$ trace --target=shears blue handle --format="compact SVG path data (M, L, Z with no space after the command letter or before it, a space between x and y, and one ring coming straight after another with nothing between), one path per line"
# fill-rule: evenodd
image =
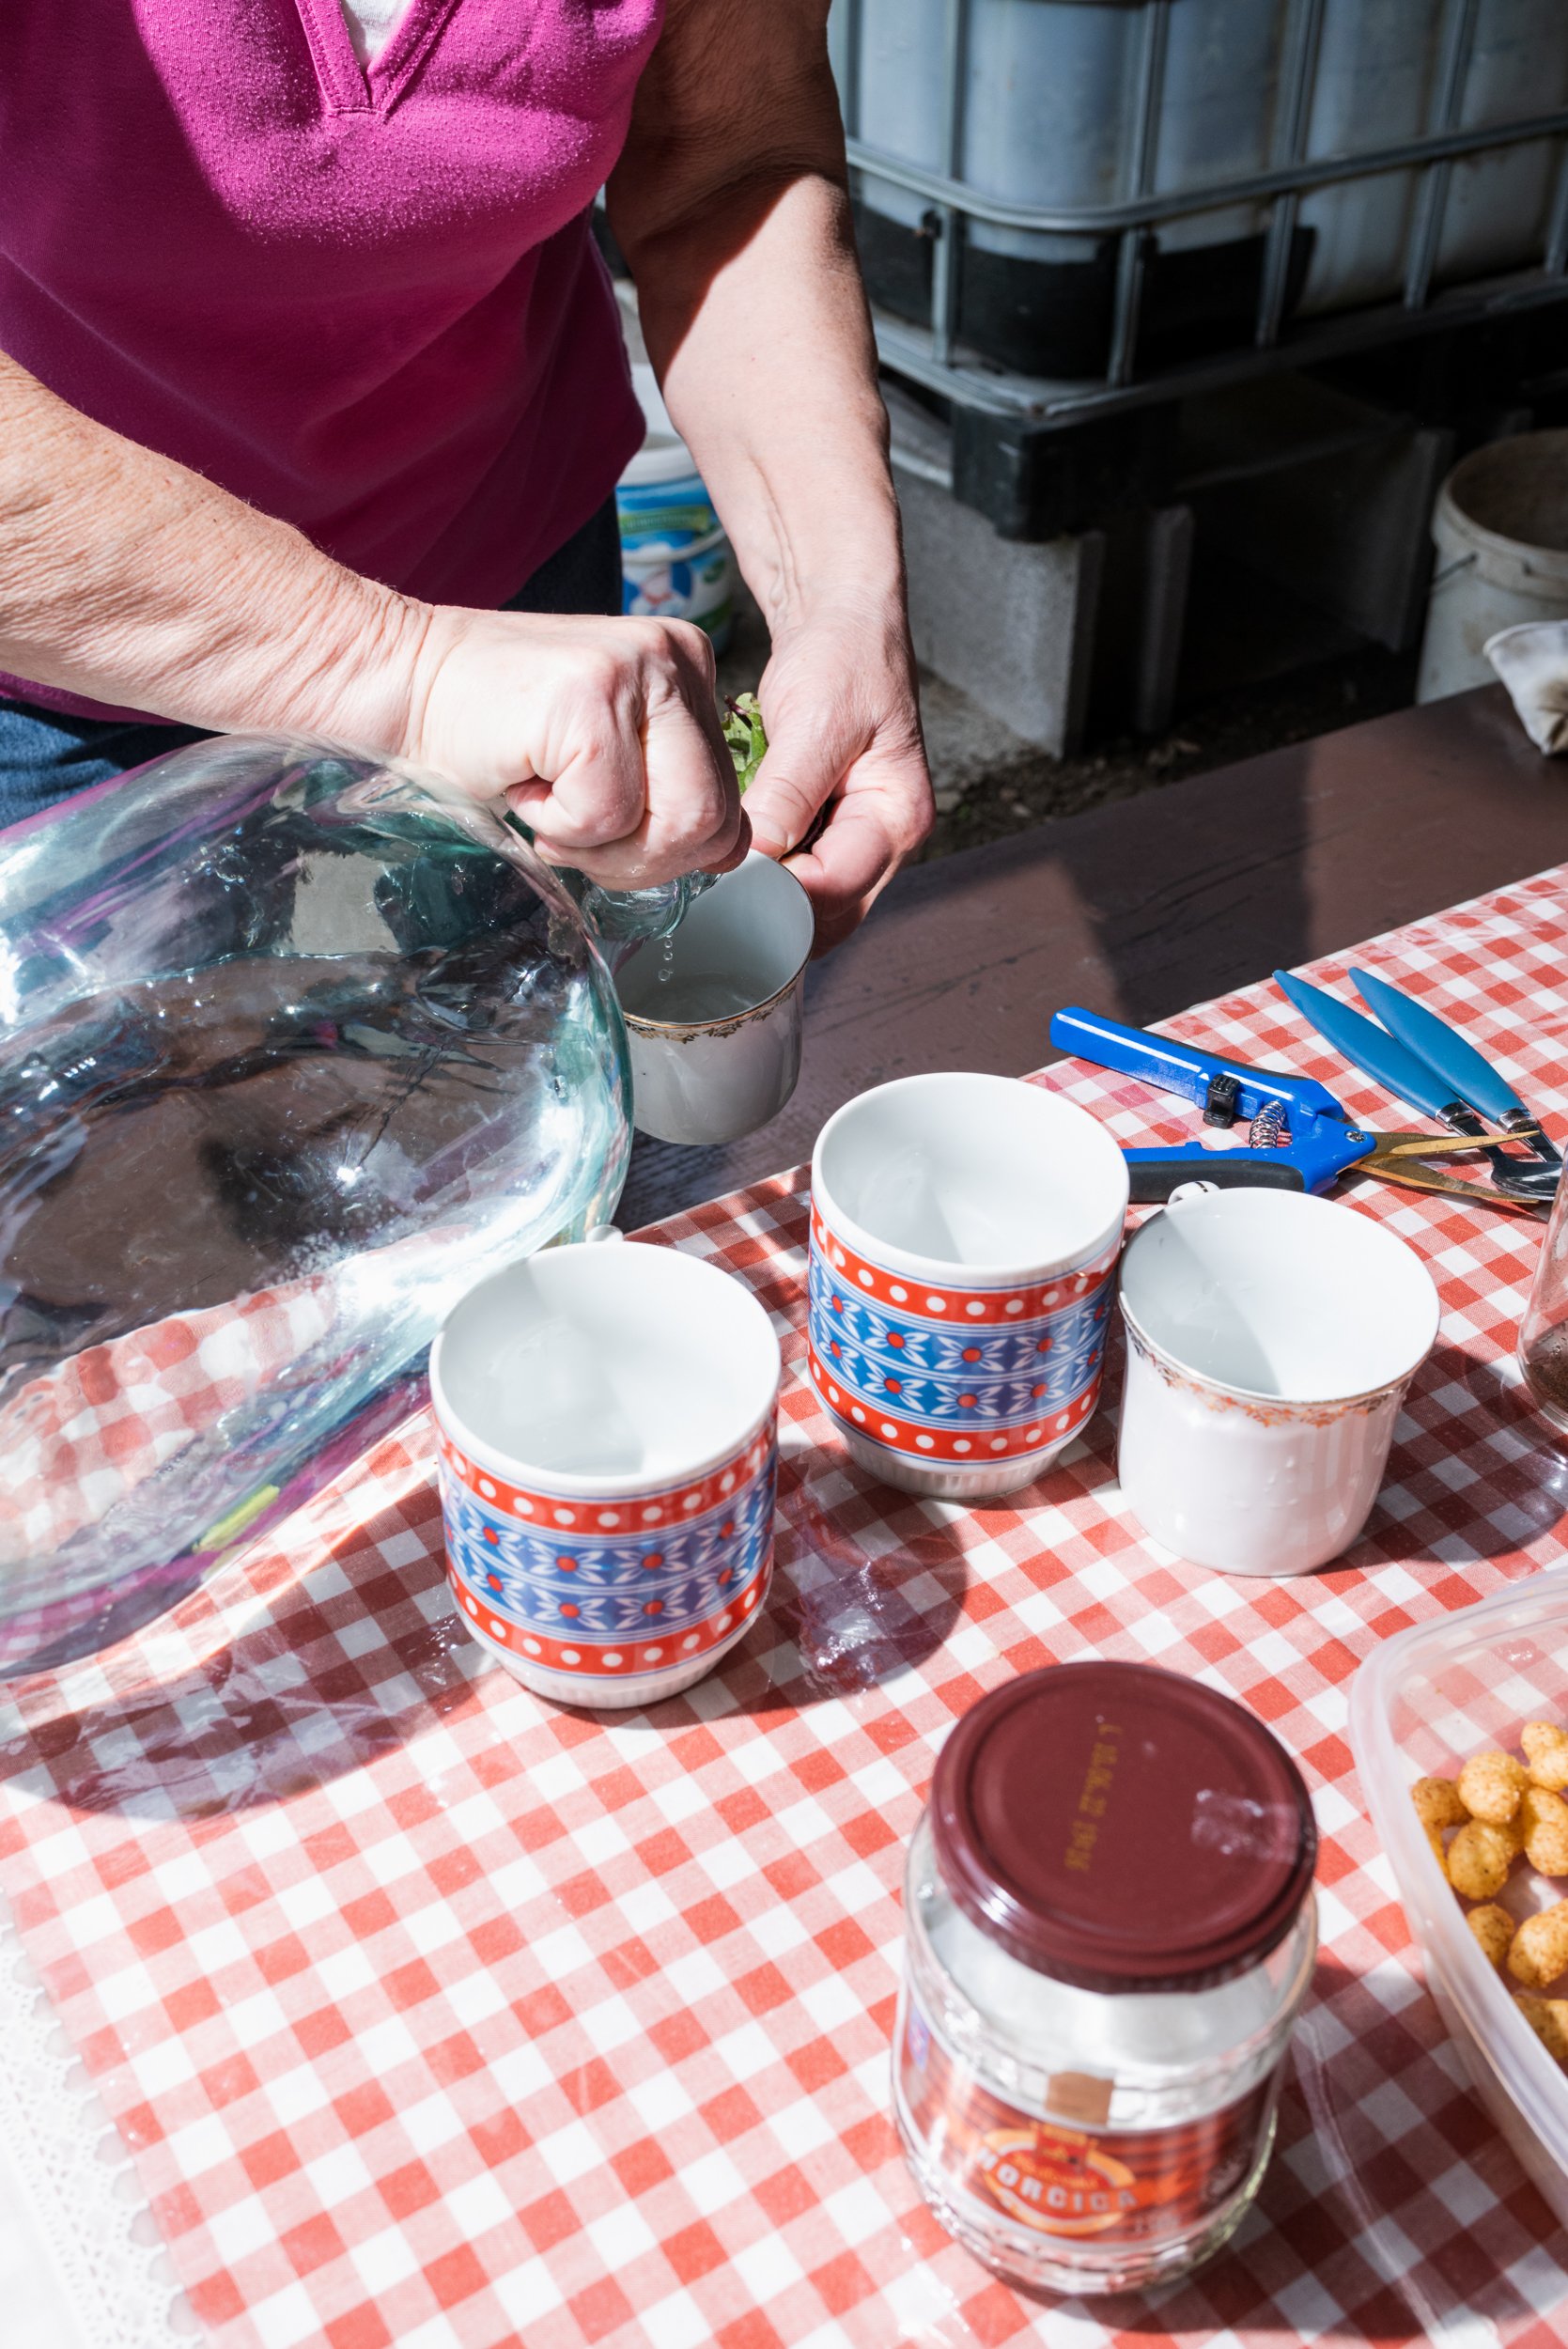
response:
M1374 1137L1350 1126L1335 1097L1316 1081L1227 1061L1172 1039L1128 1028L1075 1007L1054 1016L1049 1034L1054 1044L1094 1063L1137 1077L1157 1088L1204 1106L1216 1076L1234 1077L1238 1088L1234 1106L1238 1121L1250 1121L1269 1104L1284 1111L1292 1137L1287 1147L1215 1149L1199 1143L1126 1150L1134 1202L1163 1201L1182 1182L1200 1180L1222 1189L1265 1187L1321 1192L1372 1150Z
M1174 1039L1126 1027L1075 1006L1055 1013L1049 1031L1052 1043L1099 1066L1135 1076L1158 1089L1203 1105L1216 1076L1233 1076L1239 1088L1236 1108L1238 1118L1250 1121L1267 1106L1344 1121L1337 1099L1317 1081L1232 1062Z

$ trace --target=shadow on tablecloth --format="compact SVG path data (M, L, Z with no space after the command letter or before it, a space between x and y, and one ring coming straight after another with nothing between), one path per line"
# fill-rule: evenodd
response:
M0 1776L21 1769L48 1796L78 1810L195 1821L283 1802L361 1769L493 1699L485 1684L502 1671L468 1636L445 1581L439 1501L427 1481L303 1563L279 1560L260 1586L238 1569L117 1658L103 1701L41 1719L0 1748ZM963 1548L952 1531L935 1526L913 1505L895 1530L854 1489L838 1508L812 1495L805 1462L782 1464L775 1572L767 1609L746 1641L694 1689L634 1715L579 1714L582 1719L642 1719L658 1730L856 1697L916 1666L940 1647L959 1620L968 1581Z

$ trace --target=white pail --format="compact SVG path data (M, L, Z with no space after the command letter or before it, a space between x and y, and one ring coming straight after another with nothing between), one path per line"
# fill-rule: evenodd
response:
M1437 558L1429 599L1417 690L1417 701L1425 702L1496 680L1483 648L1501 630L1530 622L1568 617L1568 428L1523 434L1489 444L1472 453L1450 474L1439 493L1431 529Z

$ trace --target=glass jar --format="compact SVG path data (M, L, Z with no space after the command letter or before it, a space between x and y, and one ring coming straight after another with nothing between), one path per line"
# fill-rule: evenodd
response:
M1518 1360L1530 1400L1556 1430L1568 1435L1568 1182L1558 1187L1519 1337Z
M1272 2145L1281 2061L1314 1966L1316 1828L1296 1766L1265 1728L1229 1697L1152 1666L1091 1661L1033 1672L982 1699L949 1737L911 1849L906 1885L906 1968L894 2040L895 2116L917 2183L945 2227L995 2271L1025 2286L1085 2295L1138 2288L1188 2271L1227 2241L1258 2190Z

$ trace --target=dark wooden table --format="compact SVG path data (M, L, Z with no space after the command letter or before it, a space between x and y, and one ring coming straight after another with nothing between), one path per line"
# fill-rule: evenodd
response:
M859 935L808 974L805 1058L797 1095L771 1125L730 1146L684 1149L638 1138L619 1220L628 1229L805 1159L827 1115L857 1092L898 1075L956 1066L1017 1075L1054 1057L1047 1034L1053 1010L1073 1002L1140 1025L1568 859L1568 760L1547 760L1528 740L1499 686L1372 721L909 870L895 879Z

